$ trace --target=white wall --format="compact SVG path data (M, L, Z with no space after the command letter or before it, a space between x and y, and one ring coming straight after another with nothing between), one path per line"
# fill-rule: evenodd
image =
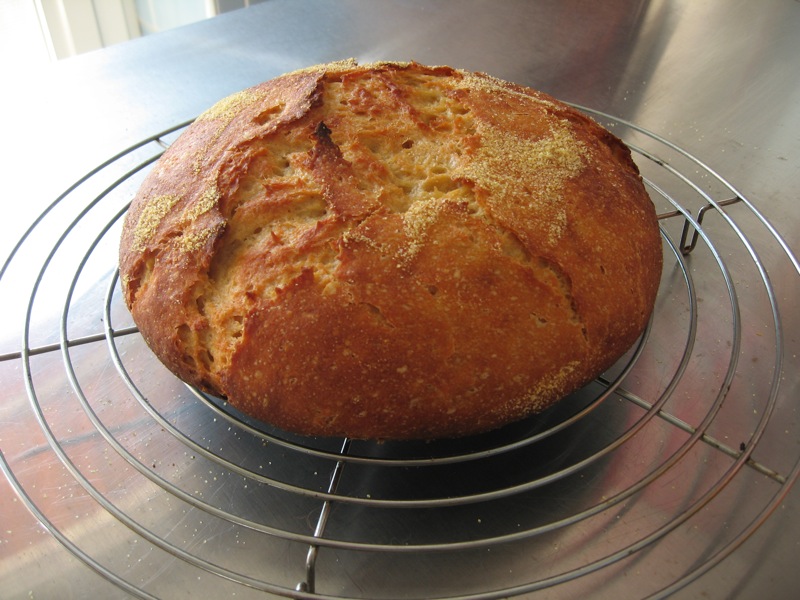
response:
M27 65L39 65L110 45L144 35L183 25L265 0L0 0L0 57L2 72L23 71Z
M31 0L1 0L0 5L0 76L4 79L16 79L50 62L51 56L48 45L48 41L41 26L35 3Z

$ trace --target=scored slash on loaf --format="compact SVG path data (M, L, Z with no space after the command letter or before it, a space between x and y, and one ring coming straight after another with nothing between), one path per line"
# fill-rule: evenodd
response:
M359 64L345 60L292 72L226 98L201 115L164 154L143 183L126 216L120 246L120 273L125 300L144 339L159 359L182 380L226 399L241 412L299 434L375 439L426 439L467 435L489 430L541 411L602 373L625 353L643 331L652 312L661 274L662 246L655 211L626 145L589 118L547 95L479 73L410 63Z

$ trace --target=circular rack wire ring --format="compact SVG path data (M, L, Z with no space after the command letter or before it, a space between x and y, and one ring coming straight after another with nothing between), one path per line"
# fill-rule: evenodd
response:
M581 581L631 559L644 560L749 472L762 475L778 486L735 533L703 551L703 557L671 580L656 583L647 595L663 598L691 583L730 556L771 516L797 479L800 465L795 448L791 467L780 472L752 458L779 406L785 342L777 299L769 273L747 234L725 208L742 205L767 229L798 276L799 263L777 231L740 192L700 160L660 136L607 114L577 107L629 135L632 153L655 172L644 180L656 204L670 208L660 213L666 260L676 275L664 292L665 302L684 305L688 314L678 350L649 399L627 386L653 353L649 344L659 343L664 328L652 322L638 344L620 363L570 406L495 433L453 443L375 445L348 440L311 440L288 435L247 419L221 401L188 387L178 393L188 412L215 427L226 427L234 439L233 450L214 449L170 399L155 393L121 345L136 343L139 334L133 324L114 325L121 318L118 273L110 262L102 303L103 330L86 336L70 333L81 303L77 290L87 265L96 259L128 208L121 190L160 157L161 149L130 165L122 164L148 146L167 147L166 138L187 126L186 122L124 150L84 176L50 204L23 235L0 271L0 283L37 228L84 186L111 173L111 182L78 208L41 263L26 306L20 351L0 356L1 361L20 361L29 412L52 454L84 498L91 499L103 514L138 539L184 566L212 576L218 583L291 598L346 598L324 579L317 566L322 552L387 557L446 556L533 543L547 536L589 530L615 511L624 514L637 499L705 450L730 461L710 483L681 499L675 513L615 547L589 554L580 564L568 563L505 584L447 591L435 597L487 599L515 596ZM84 466L48 416L51 390L32 363L35 356L59 354L70 397L91 429L89 436L124 464L129 480L149 488L167 516L171 500L234 531L251 532L262 549L282 543L306 549L294 581L274 582L175 540L118 501ZM498 519L497 529L483 535L475 526L426 537L425 532L413 532L401 543L377 534L334 526L338 512L354 511L377 524L387 520L409 524L422 515L441 515L446 522L455 513L525 502L549 489L608 472L608 462L625 462L648 431L662 426L683 437L628 481L609 486L607 495L580 499L574 509L555 509L550 517L514 528L509 520ZM104 363L127 392L126 407L140 417L143 429L158 429L158 443L198 459L208 471L271 499L287 497L302 507L314 506L305 528L229 504L190 488L176 475L159 473L140 444L121 434L118 424L92 396L78 348L105 345ZM706 215L714 215L726 225L755 270L765 295L775 350L764 401L748 439L738 449L725 444L714 431L739 371L744 329L742 294L714 237L703 227ZM690 261L699 247L706 256L713 278L728 297L722 303L728 324L729 349L719 353L719 378L707 395L704 411L693 422L672 411L676 392L693 375L690 363L699 342L698 288ZM54 506L21 477L25 459L0 453L0 469L31 514L68 553L123 592L141 598L158 598L157 587L137 584L60 525ZM397 495L392 486L411 480L433 483L440 475L489 472L574 437L571 431L595 423L618 405L631 414L597 446L551 456L553 464L489 482L469 482L449 493L437 485ZM34 313L56 258L93 211L108 203L115 209L92 234L63 293L56 344L33 344ZM721 200L662 156L662 151L699 170L726 194ZM661 179L665 179L701 202L697 217ZM252 459L254 447L281 459L280 467L267 468ZM325 472L322 478L294 474L309 464ZM383 491L374 495L361 485L361 479L375 480ZM403 590L390 590L389 597L405 596ZM577 489L588 495L592 489L582 484Z

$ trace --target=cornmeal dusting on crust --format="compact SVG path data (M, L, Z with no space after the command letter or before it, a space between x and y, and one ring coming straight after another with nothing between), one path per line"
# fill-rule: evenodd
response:
M523 397L519 399L520 404L527 407L533 407L536 412L550 405L554 394L563 393L564 388L570 377L580 365L580 361L571 361L565 365L551 377L545 378L535 387L529 390Z
M248 89L236 93L221 100L197 117L197 121L214 120L220 120L226 123L230 122L245 108L250 105L254 104L263 98L264 94L254 89Z
M205 112L198 116L195 122L212 121L217 123L216 130L209 137L205 144L196 150L192 162L192 171L198 176L204 168L204 164L208 157L209 148L213 147L226 128L244 109L265 99L266 93L256 88L250 88L236 93L219 101Z
M174 195L162 195L150 199L143 208L141 212L133 233L133 242L132 247L134 251L139 252L143 251L146 247L147 243L153 236L157 230L162 220L169 212L176 203L180 200L180 196Z
M411 61L377 61L360 64L353 58L349 58L333 62L315 65L295 70L286 75L310 74L319 73L327 75L336 75L345 72L351 71L356 67L366 70L388 68L406 68L413 64ZM437 67L427 67L431 69Z
M497 92L522 96L528 99L536 102L545 107L553 109L558 109L557 105L536 93L524 93L516 89L506 81L484 73L474 73L462 70L456 71L463 77L463 81L467 88L485 91L491 93Z
M287 74L289 76L303 74L325 73L328 74L338 73L350 70L353 68L358 66L356 60L351 58L324 64L318 64L298 69Z
M221 224L215 225L217 226L193 230L177 239L180 250L185 253L197 251L206 243L208 239L215 235L223 225Z
M199 200L186 211L183 216L189 221L193 221L203 214L215 207L218 203L221 195L215 183L211 183L204 191Z
M340 238L342 243L346 244L350 243L363 244L372 249L384 254L388 254L390 250L389 246L378 242L373 238L358 230L351 229L344 232Z
M414 63L407 61L373 61L375 62L366 63L361 65L363 68L370 69L395 68L407 68ZM433 69L438 68L430 66L427 68Z
M475 161L466 167L466 175L488 190L492 196L492 201L507 202L530 198L530 209L548 220L548 241L551 245L556 243L565 230L567 217L563 199L563 187L565 182L579 175L584 167L585 145L572 134L568 120L563 120L550 127L550 135L533 141L490 126L479 126L482 143Z
M434 197L426 199L416 200L403 215L404 230L409 239L408 245L401 252L401 256L406 262L414 257L424 245L427 238L427 230L437 219L446 200Z

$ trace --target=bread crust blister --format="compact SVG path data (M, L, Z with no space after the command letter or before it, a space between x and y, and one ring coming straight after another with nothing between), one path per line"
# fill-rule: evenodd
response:
M144 181L126 216L119 251L123 294L141 334L158 358L180 378L228 401L245 414L299 434L374 439L424 439L461 436L489 430L543 410L609 368L637 340L651 315L660 279L663 252L655 212L627 146L588 117L544 94L481 74L414 63L358 64L347 60L292 72L224 99L199 117L165 153Z

